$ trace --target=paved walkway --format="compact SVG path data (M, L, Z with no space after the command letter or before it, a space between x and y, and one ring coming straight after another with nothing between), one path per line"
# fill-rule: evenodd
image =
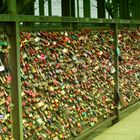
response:
M92 139L93 140L140 140L140 108L138 109L122 120L108 129L103 132L103 133Z

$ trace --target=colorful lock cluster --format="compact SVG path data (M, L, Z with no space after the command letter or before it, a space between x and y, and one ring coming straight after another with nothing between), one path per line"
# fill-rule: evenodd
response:
M48 140L52 139L55 140L68 139L73 136L77 136L87 128L92 127L98 122L100 122L114 115L115 104L114 101L114 89L115 83L114 78L116 70L114 66L114 55L115 49L114 45L113 32L112 30L83 30L79 31L58 31L52 32L48 31L44 32L21 32L20 37L21 59L20 57L21 67L22 93L23 118L24 132L24 139L37 140ZM120 110L136 102L140 99L140 30L126 30L120 30L118 36L118 45L117 52L119 60L119 93L121 102L120 103ZM10 84L12 80L12 76L10 74L9 59L9 45L7 42L7 36L1 31L0 42L0 139L8 140L12 140L11 127L12 129L12 121L10 115L12 107L10 92Z
M65 139L78 135L86 128L92 126L97 122L114 115L114 87L115 83L112 76L115 74L114 61L113 30L83 30L81 31L70 31L48 32L39 32L37 33L21 32L21 62L22 84L23 108L23 113L24 135L25 139L41 139L45 140L54 139L54 140Z
M119 59L120 59L119 67L120 73L119 78L120 76L120 88L121 104L121 108L127 107L127 106L132 104L140 99L140 31L138 30L121 30L119 33L118 37L119 41L119 45L121 54Z
M10 85L12 78L10 74L9 64L8 60L9 48L10 48L7 42L7 38L3 32L0 32L0 139L4 140L8 140L12 139L11 130L12 125L12 121L10 115L12 107L13 106L11 102L10 89Z

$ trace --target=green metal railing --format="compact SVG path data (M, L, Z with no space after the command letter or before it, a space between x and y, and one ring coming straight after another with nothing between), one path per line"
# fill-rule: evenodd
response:
M138 29L140 25L140 20L129 20L109 19L100 19L84 18L64 17L52 17L38 16L34 16L16 15L16 7L14 1L8 0L8 8L9 14L4 15L0 15L0 22L4 24L4 26L8 29L9 39L11 47L11 51L10 55L11 61L11 73L14 80L14 82L12 82L11 88L12 102L14 106L12 110L12 116L13 124L12 133L15 140L23 140L23 131L22 116L21 85L20 64L20 58L19 37L19 31L25 28L29 30L33 29L29 27L20 26L21 21L22 22L29 23L39 23L39 28L37 29L40 29L40 23L71 23L70 26L71 27L75 26L74 27L78 28L80 23L81 24L90 24L90 26L94 26L94 24L99 24L104 26L105 28L105 24L109 24L110 28L111 28L115 31L114 38L114 44L117 50L118 46L118 26L122 25L123 24L124 26L135 25ZM116 115L115 120L113 117L113 123L115 123L120 120L119 119L119 111L118 107L119 101L119 97L118 70L118 57L116 53L116 50L114 50L115 56L114 61L115 59L115 63L116 73L114 78L116 83L114 91L115 93L116 113ZM48 24L46 27L49 28ZM60 27L59 27L55 29L59 29ZM84 13L87 14L89 13Z
M14 82L12 82L11 88L12 102L14 106L12 110L12 114L13 124L12 133L15 139L16 140L23 140L23 132L22 115L21 86L20 64L20 59L19 40L19 31L25 28L23 27L25 26L19 26L20 21L21 22L34 22L53 23L76 23L76 27L78 28L78 24L82 23L82 24L86 23L90 23L90 27L91 26L95 24L99 24L105 26L105 23L109 24L111 29L113 29L115 33L114 36L114 46L117 48L114 50L115 55L114 59L115 61L115 65L116 73L114 79L116 84L114 89L115 95L115 100L116 106L115 111L116 116L112 121L113 124L119 121L119 111L118 107L119 103L119 96L118 71L118 57L116 53L116 49L118 48L118 25L124 24L122 25L136 25L138 28L140 24L140 21L134 20L116 20L98 19L82 18L78 18L58 17L51 17L35 16L31 16L11 15L0 15L0 20L8 30L10 44L11 46L11 54L10 52L11 58L11 73L14 80ZM31 30L33 29L27 26L26 29ZM71 26L72 28L74 24L72 24ZM41 28L40 25L39 28ZM63 28L59 29L62 30L62 29Z
M119 24L135 24L139 25L140 23L140 21L138 20L132 20L116 19L103 19L99 18L101 19L91 18L83 18L69 17L65 17L51 16L53 17L45 16L40 16L24 15L15 15L1 14L0 17L0 21L3 22L38 22L55 23L92 23L90 24L98 23L103 24L107 23L112 24L110 23Z

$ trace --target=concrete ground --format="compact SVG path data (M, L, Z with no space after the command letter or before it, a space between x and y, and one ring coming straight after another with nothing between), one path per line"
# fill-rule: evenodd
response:
M110 127L107 129L102 133L98 135L98 131L88 137L84 140L140 140L140 108L138 109L126 117L116 124L111 127Z

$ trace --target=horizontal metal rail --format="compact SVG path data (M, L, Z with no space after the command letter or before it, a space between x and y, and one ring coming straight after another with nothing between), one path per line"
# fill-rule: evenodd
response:
M24 15L15 15L1 14L0 17L0 22L16 22L14 21L19 22L39 22L56 23L105 23L112 24L110 23L125 24L140 24L140 20L131 20L115 19L105 19L85 18L68 17L64 17L52 16L53 17L45 16L40 16Z
M113 115L115 116L112 116L105 120L101 122L98 122L97 125L96 123L94 127L90 127L86 129L77 137L73 137L69 140L79 140L83 139L92 134L93 134L94 130L95 132L96 130L101 128L102 127L108 125L106 124L110 124L111 126L111 121L117 118L117 115Z
M99 130L103 127L105 128L105 129L102 130L105 130L106 129L105 127L108 125L111 127L111 121L115 119L116 118L118 117L115 115L113 116L109 118L104 121L97 124L92 128L93 127L88 128L84 131L81 133L82 134L78 136L80 137L73 137L69 140L79 140L84 139L88 136L93 134L95 132L96 135L96 132L94 131ZM127 116L131 113L138 109L140 106L140 101L138 101L128 107L120 111L120 118L121 120ZM98 133L102 133L102 131L98 131Z
M56 30L59 28L61 29L59 30L63 30L66 28L62 28L65 23L70 23L69 29L74 29L75 24L77 24L76 27L77 30L80 25L78 24L92 24L92 26L97 24L100 26L105 27L109 26L107 27L112 28L108 25L114 24L112 25L124 25L122 24L129 25L136 25L140 26L140 20L130 20L110 19L99 19L87 18L83 18L63 17L55 17L41 16L21 15L13 15L3 14L1 15L0 16L0 23L2 23L0 29L6 31L4 32L9 31L5 25L8 23L8 27L10 27L10 33L15 35L14 37L10 39L11 47L13 48L14 54L10 55L12 56L12 62L16 62L17 67L12 66L12 70L14 77L15 79L16 77L16 85L18 82L18 86L14 86L13 84L12 94L15 100L14 101L16 102L12 103L19 109L20 107L20 110L12 110L13 116L17 116L18 119L14 118L19 121L13 124L13 131L14 136L15 140L23 140L22 135L23 137L22 131L23 129L21 117L22 114L21 109L22 108L21 101L21 94L20 90L21 86L20 82L20 74L19 70L20 62L19 56L20 52L18 48L19 40L19 36L18 38L19 32L19 30L31 30L35 29L29 26L32 26L32 22L34 26L38 23L43 23L44 25L44 27L39 26L42 24L39 24L38 30L43 29L49 30L51 24L49 24L47 25L46 23L62 23L61 28L60 26L56 27ZM115 115L114 116L110 118L101 124L100 124L96 127L94 129L105 124L109 121L109 122L119 116ZM25 23L25 27L21 25L20 29L19 27L19 23L21 22L22 24L22 22L29 23L28 27ZM117 32L118 32L118 29L113 29ZM15 93L19 93L17 95L13 94ZM17 130L15 128L18 128L18 132L17 134ZM53 26L51 27L54 29L53 27ZM6 27L1 27L4 26ZM55 28L55 24L54 25ZM48 29L47 27L48 25Z

